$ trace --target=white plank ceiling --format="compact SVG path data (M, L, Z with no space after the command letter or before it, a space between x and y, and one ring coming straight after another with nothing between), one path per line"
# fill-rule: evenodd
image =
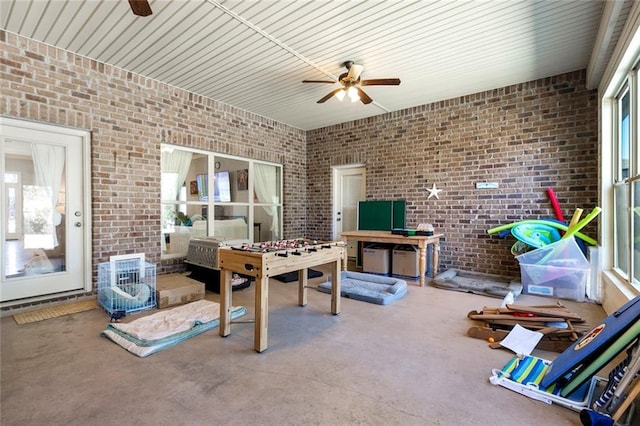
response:
M396 1L294 0L271 1L151 0L152 16L135 17L126 0L0 0L0 24L3 29L159 80L301 129L307 130L572 71L587 68L594 46L604 5L603 1L589 0ZM336 78L345 70L341 65L346 59L364 65L362 79L398 77L403 82L398 86L368 86L363 89L375 101L368 105L333 98L321 105L315 102L339 85L301 83L305 79L323 80Z

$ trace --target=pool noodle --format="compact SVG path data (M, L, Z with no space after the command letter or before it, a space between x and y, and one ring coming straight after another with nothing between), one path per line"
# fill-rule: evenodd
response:
M601 211L601 207L595 207L587 216L572 227L568 229L564 236L560 239L566 239L574 236L579 230L583 228L597 216ZM536 264L542 265L546 264L549 259L554 255L553 251L551 251L543 258L536 262Z
M518 224L526 223L539 224L543 224L552 226L564 231L568 231L568 226L560 223L552 222L548 220L534 219L530 219L503 225L489 229L487 232L490 234L497 233L509 229ZM594 239L578 231L576 231L574 235L589 244L593 245L597 245L597 241Z
M601 211L601 207L595 207L585 218L581 220L575 225L570 227L562 238L564 239L573 236L577 234L577 232L583 228L597 216Z
M548 187L547 192L547 193L549 197L554 211L557 219L564 222L565 221L558 201L555 194L553 189Z
M574 226L577 224L581 217L583 212L583 209L577 208L576 209L569 224L569 230Z

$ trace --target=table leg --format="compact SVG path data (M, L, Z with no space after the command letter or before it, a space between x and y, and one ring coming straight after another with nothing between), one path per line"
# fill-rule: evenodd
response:
M231 304L232 286L231 282L232 278L232 271L224 269L220 275L220 317L219 334L224 337L230 335L231 313Z
M423 241L419 246L419 286L422 287L425 285L426 265L426 251L426 245Z
M299 286L298 290L299 304L301 306L307 306L307 298L308 276L308 271L306 267L298 271L298 278Z
M433 242L432 268L433 278L434 276L435 278L438 273L439 259L439 253L440 249L439 240L437 240Z
M256 277L255 302L255 317L254 340L254 349L258 352L262 352L267 348L268 328L268 276L262 276L260 277Z
M341 308L340 304L341 298L341 260L338 260L332 263L332 267L333 266L331 271L332 275L331 307L331 313L335 315L339 314Z
M347 271L348 267L348 258L347 249L348 241L346 238L342 238L343 243L344 241L345 247L345 253L342 259L342 270Z

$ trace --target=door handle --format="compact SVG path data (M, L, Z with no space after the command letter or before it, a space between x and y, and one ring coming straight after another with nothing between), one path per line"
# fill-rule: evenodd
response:
M81 222L75 222L74 225L76 227L80 227L82 226Z

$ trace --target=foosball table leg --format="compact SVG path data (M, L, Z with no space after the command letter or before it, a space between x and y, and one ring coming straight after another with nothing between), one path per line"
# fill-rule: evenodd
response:
M308 268L304 268L298 271L298 275L299 289L298 287L299 305L302 306L307 306L307 298L308 276Z
M332 279L331 283L332 287L331 298L331 313L335 315L339 314L341 308L340 304L341 296L341 260L338 260L332 263Z
M224 337L230 335L231 314L232 304L231 306L232 284L232 271L224 269L220 275L220 317L219 334Z
M262 352L267 348L268 336L268 276L260 276L256 278L255 316L254 348L258 352Z

